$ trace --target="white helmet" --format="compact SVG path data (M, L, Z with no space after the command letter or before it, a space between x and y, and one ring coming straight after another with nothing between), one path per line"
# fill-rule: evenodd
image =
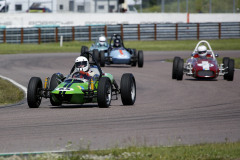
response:
M87 58L83 56L80 56L76 58L75 63L75 67L77 71L82 71L86 72L90 69L90 65Z
M197 49L197 51L200 57L201 55L202 57L207 55L207 47L203 45L199 46Z
M99 39L99 44L103 46L106 42L106 37L104 36L100 36Z

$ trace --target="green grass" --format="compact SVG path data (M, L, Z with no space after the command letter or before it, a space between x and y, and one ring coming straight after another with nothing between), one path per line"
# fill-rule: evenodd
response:
M3 105L16 103L23 99L24 98L24 94L23 91L22 91L18 88L8 81L4 80L0 78L0 105Z
M187 145L168 147L162 147L164 146L156 147L138 147L134 146L121 149L117 148L113 148L108 150L102 150L92 151L88 149L79 151L69 152L62 154L45 154L34 156L29 155L27 159L34 160L43 160L47 159L56 160L88 160L95 159L100 160L98 159L109 160L240 160L240 141L235 143L229 143L207 144L202 144L189 146ZM17 158L15 155L15 159L21 160L21 156ZM26 156L23 157L26 159Z
M212 13L233 13L233 1L231 0L212 0ZM200 13L198 12L205 13L209 13L209 0L188 0L188 12L191 13ZM161 11L162 6L161 5L161 1L156 1L150 5L146 5L150 2L148 1L143 2L143 12L161 12L162 10ZM170 12L170 13L174 12L178 12L178 4L177 0L169 0L165 1L165 7L164 12ZM184 1L180 1L180 12L185 13L186 13L186 0ZM240 12L238 8L240 8L240 0L235 0L235 12L238 13ZM138 6L138 11L140 12L139 8ZM156 2L157 2L159 3L157 4Z
M85 45L86 46L90 47L90 45L94 42L85 42L76 41L72 42L64 42L62 47L59 46L59 43L43 43L39 45L37 44L0 44L0 54L7 54L28 53L60 53L67 52L65 53L76 52L80 52L81 46ZM164 51L193 50L196 45L198 42L198 40L180 40L176 41L175 40L171 41L125 41L124 43L127 48L136 48L137 50L152 51ZM240 39L223 39L221 40L209 40L213 50L240 50Z

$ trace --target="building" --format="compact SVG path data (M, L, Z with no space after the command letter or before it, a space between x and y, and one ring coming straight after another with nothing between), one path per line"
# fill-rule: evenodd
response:
M0 11L3 12L14 13L35 12L51 12L55 13L70 12L91 13L100 13L117 12L119 8L118 5L118 0L0 0ZM34 9L29 9L34 6Z

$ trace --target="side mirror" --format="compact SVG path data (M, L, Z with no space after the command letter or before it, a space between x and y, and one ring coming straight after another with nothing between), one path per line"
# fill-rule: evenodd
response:
M215 54L215 57L219 57L219 55L217 54Z

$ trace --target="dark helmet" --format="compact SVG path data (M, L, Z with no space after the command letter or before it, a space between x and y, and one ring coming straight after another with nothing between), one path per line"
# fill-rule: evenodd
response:
M120 38L119 40L118 38L114 40L114 47L120 47Z

